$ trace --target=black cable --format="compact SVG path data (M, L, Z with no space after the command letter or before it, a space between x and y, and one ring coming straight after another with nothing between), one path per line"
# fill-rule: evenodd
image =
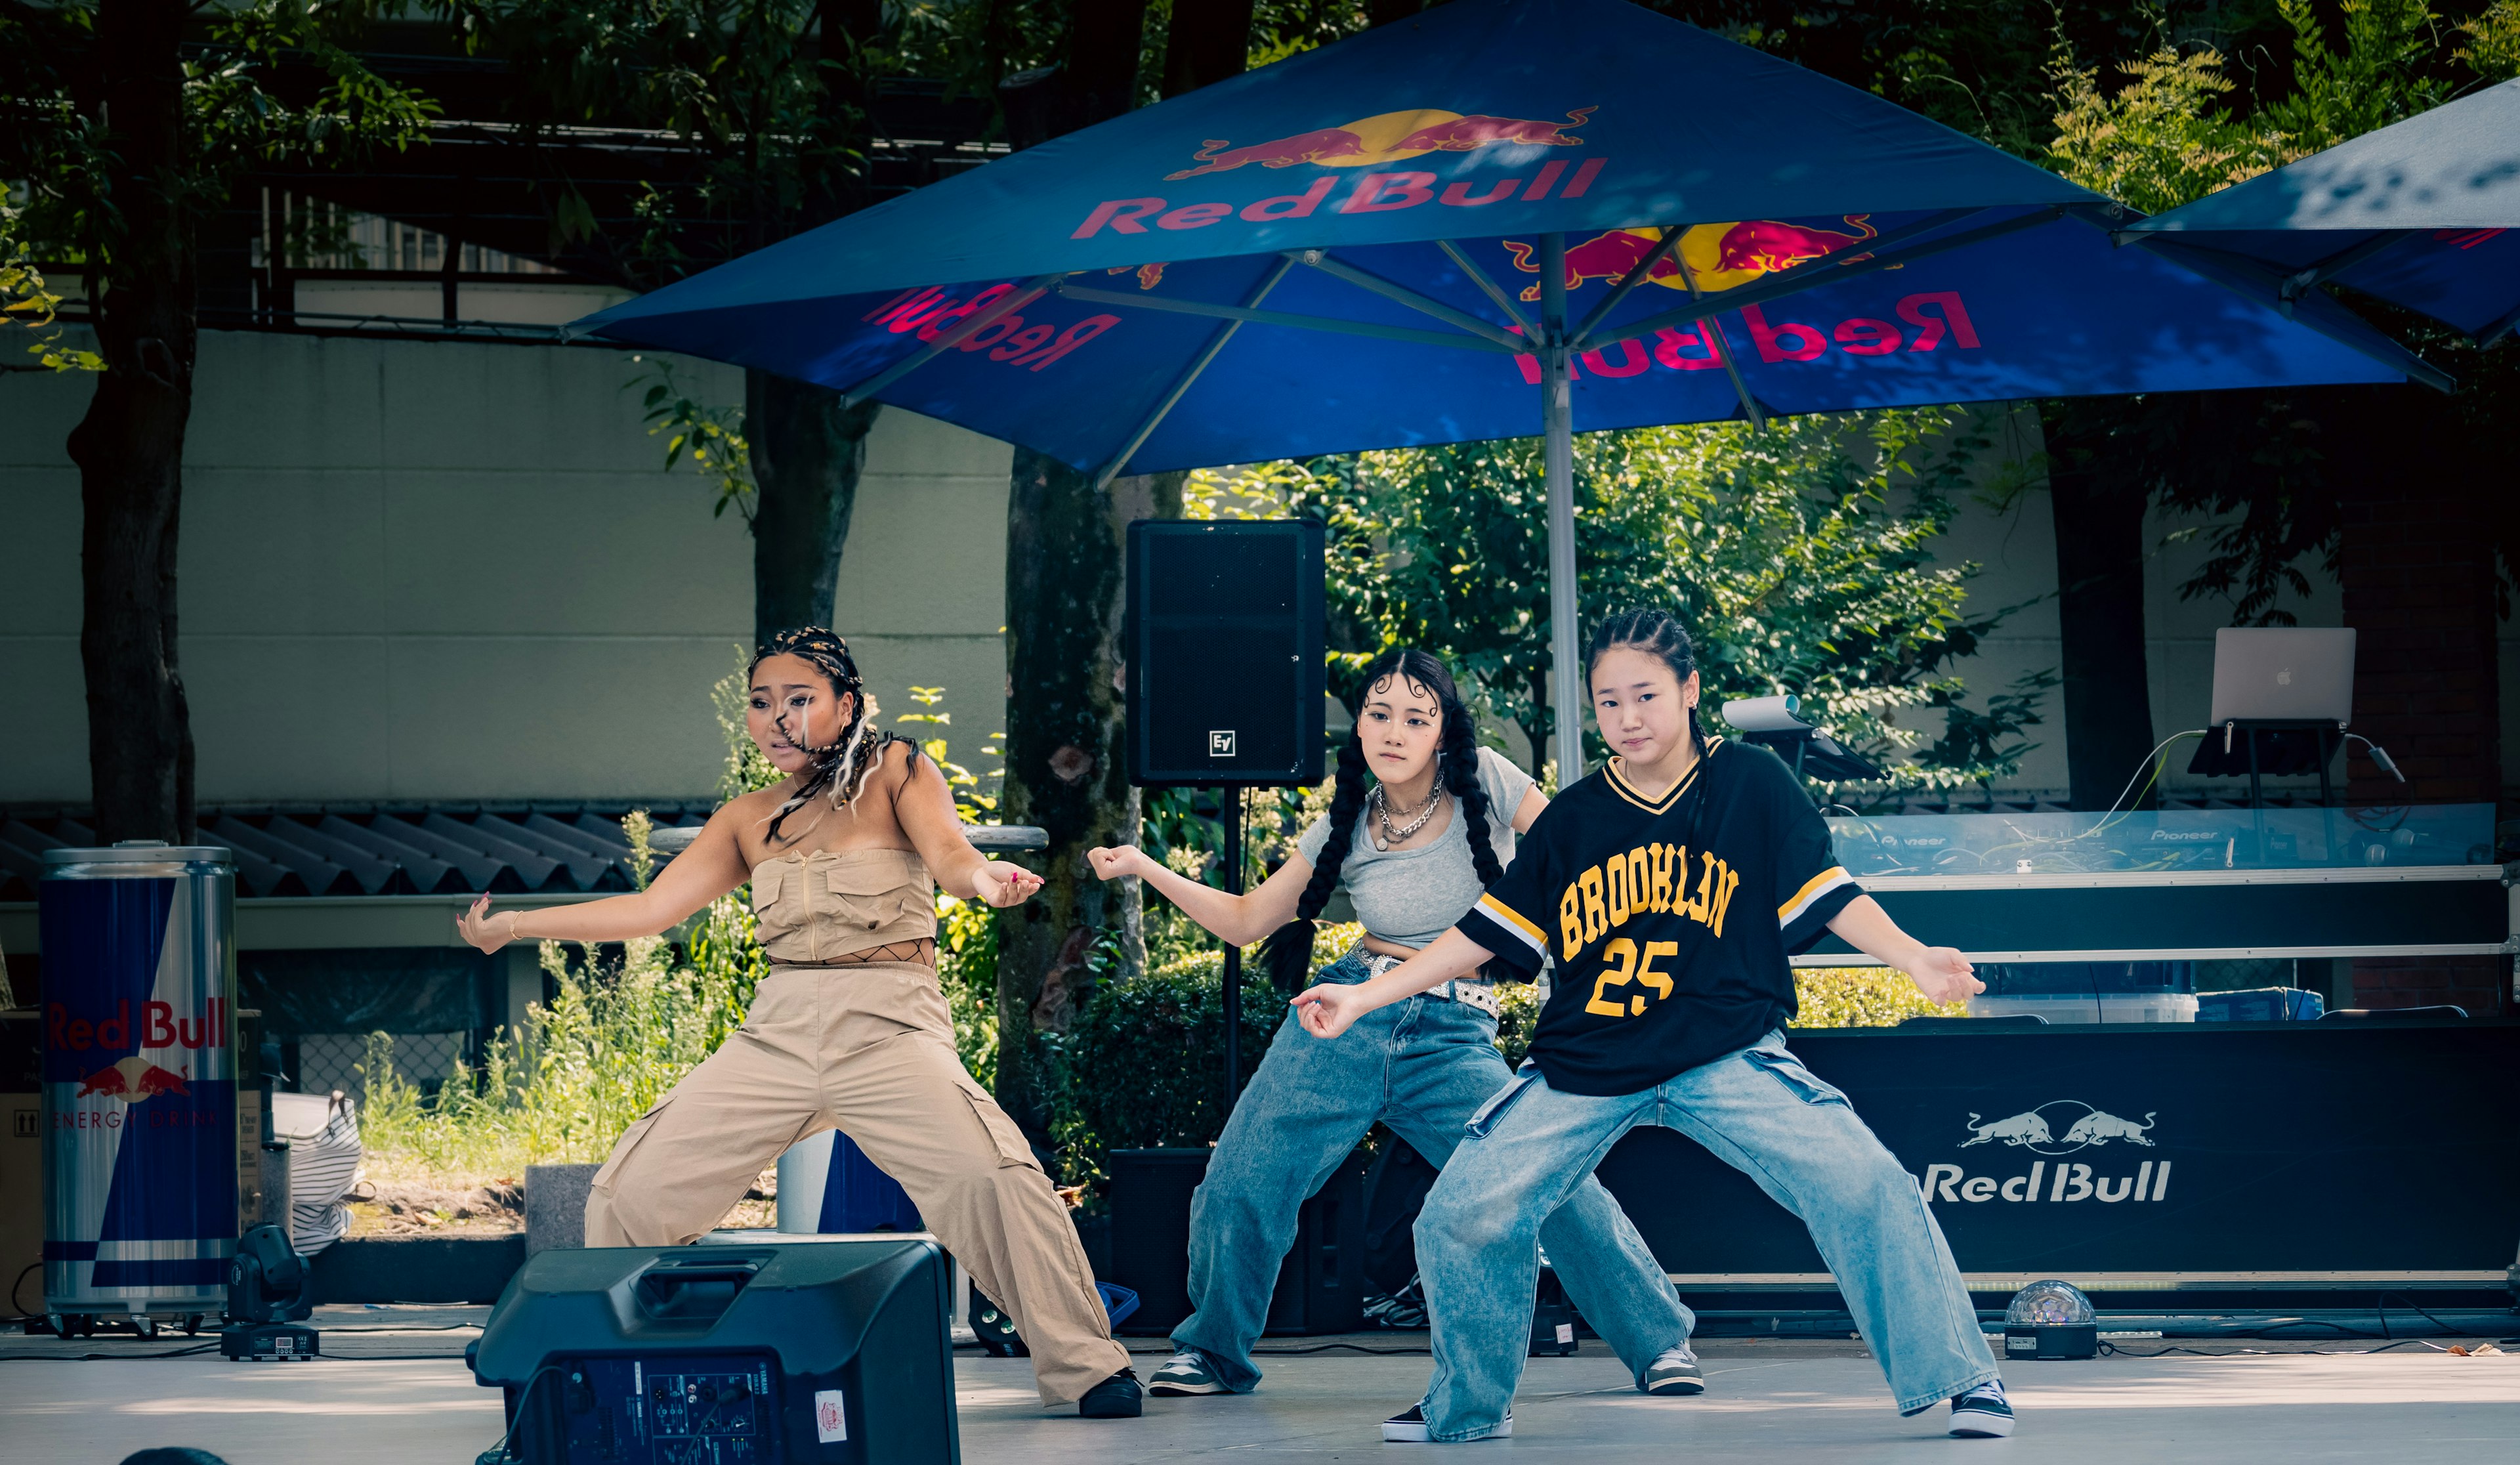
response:
M1306 1348L1255 1349L1250 1351L1256 1356L1296 1356L1342 1350L1370 1355L1427 1355L1431 1353L1431 1348L1410 1348L1378 1349L1350 1344L1338 1343Z
M40 1269L43 1263L40 1259L26 1265L14 1279L9 1295L9 1305L15 1311L18 1307L17 1295L26 1277ZM21 1312L8 1321L21 1324L33 1320L41 1314Z
M499 1442L476 1457L474 1465L499 1465L516 1458L508 1452L515 1431L526 1416L533 1391L544 1376L561 1372L562 1365L546 1363L536 1370L520 1393L516 1410ZM443 1355L413 1355L426 1357Z
M2405 1306L2424 1317L2447 1335L2463 1338L2491 1338L2500 1330L2497 1329L2483 1334L2472 1333L2451 1327L2404 1295L2383 1293L2379 1295L2377 1305L2383 1321L2385 1337L2386 1313L2386 1302L2395 1295Z
M102 1361L161 1359L188 1356L216 1350L220 1345L214 1342L173 1351L143 1353L119 1352L78 1354L23 1352L0 1354L0 1361Z

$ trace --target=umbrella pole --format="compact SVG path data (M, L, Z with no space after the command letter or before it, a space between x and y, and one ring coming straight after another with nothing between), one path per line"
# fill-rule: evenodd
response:
M1564 235L1544 235L1540 252L1542 297L1541 352L1552 659L1550 689L1554 720L1553 753L1560 792L1585 775L1582 736L1583 677L1572 493L1571 369L1565 307Z

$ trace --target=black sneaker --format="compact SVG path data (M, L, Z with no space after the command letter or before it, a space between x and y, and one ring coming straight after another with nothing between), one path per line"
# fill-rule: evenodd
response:
M1386 1442L1430 1442L1429 1427L1420 1405L1413 1405L1410 1409L1381 1423L1382 1440ZM1512 1418L1509 1408L1502 1421L1486 1434L1476 1437L1478 1441L1509 1438L1512 1433Z
M2005 1438L2013 1432L2014 1416L2000 1380L1992 1380L1968 1390L1952 1399L1952 1417L1949 1434L1958 1438Z
M1152 1375L1148 1383L1148 1392L1163 1396L1215 1395L1232 1392L1216 1375L1204 1354L1194 1350L1184 1350L1177 1352Z
M1642 1390L1648 1395L1667 1396L1702 1395L1705 1387L1702 1371L1692 1351L1685 1343L1658 1355L1649 1366Z
M1132 1369L1124 1367L1089 1390L1078 1401L1078 1413L1085 1418L1136 1418L1143 1414L1144 1390Z

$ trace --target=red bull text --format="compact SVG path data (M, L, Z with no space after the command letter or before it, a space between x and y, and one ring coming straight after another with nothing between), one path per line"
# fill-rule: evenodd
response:
M1527 118L1428 109L1394 112L1238 146L1229 139L1208 139L1192 156L1194 165L1164 175L1175 182L1255 166L1276 171L1305 165L1339 170L1313 180L1303 189L1238 206L1229 203L1175 203L1160 196L1111 200L1099 204L1070 235L1081 240L1102 233L1142 234L1153 229L1179 231L1212 226L1232 218L1258 224L1309 217L1330 202L1342 182L1340 172L1362 169L1333 206L1338 213L1377 213L1424 206L1476 207L1518 198L1524 202L1584 197L1609 161L1598 155L1573 165L1529 150L1585 147L1581 130L1598 108L1583 106L1554 118ZM1441 184L1435 172L1394 169L1389 165L1433 154L1484 153L1493 149L1514 176Z
M1958 292L1924 292L1900 298L1892 309L1899 323L1858 316L1840 321L1824 332L1819 325L1788 321L1771 322L1760 305L1744 305L1736 313L1756 359L1769 364L1817 360L1831 348L1858 357L1935 351L1947 343L1956 349L1979 349L1981 341ZM1580 381L1587 372L1607 379L1635 377L1653 369L1688 372L1723 368L1723 359L1698 326L1659 329L1650 340L1639 338L1583 352L1569 364L1571 378ZM1542 367L1533 355L1520 354L1511 358L1526 384L1538 385ZM1712 328L1741 360L1743 343L1717 319Z
M112 848L49 850L38 899L43 967L44 1297L52 1312L216 1312L238 1234L238 1085L232 864L225 848L120 846Z

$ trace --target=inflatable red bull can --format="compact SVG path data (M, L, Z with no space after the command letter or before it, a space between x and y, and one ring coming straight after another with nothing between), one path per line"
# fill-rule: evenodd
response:
M217 1315L239 1227L233 854L226 848L129 842L110 847L46 850L39 892L43 1029L44 1297L51 1315Z

